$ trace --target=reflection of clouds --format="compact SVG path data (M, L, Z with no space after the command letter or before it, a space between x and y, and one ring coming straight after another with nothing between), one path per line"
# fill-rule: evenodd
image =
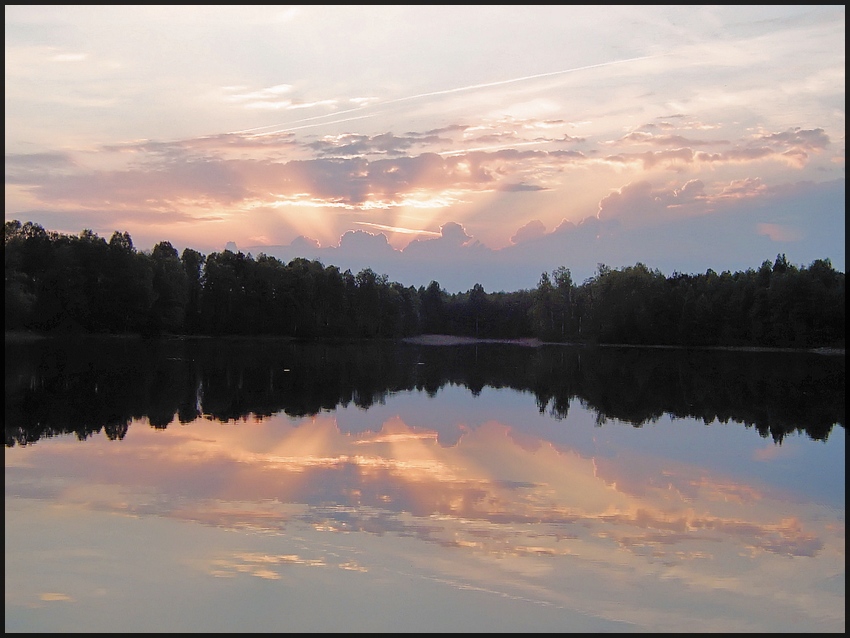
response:
M380 434L367 441L363 440L359 441L354 441L354 444L374 443L395 442L401 442L409 440L437 440L437 432L397 432L395 433L388 433L382 436Z
M707 497L713 500L732 501L741 504L751 503L759 500L764 497L760 490L752 486L715 480L711 481L704 479L699 482L699 487L705 489L707 493Z
M398 416L387 420L379 431L342 435L331 417L317 416L310 423L254 425L251 438L238 429L221 429L214 437L186 427L163 448L160 439L145 438L134 452L125 444L98 458L92 473L104 479L120 467L124 476L133 477L137 502L127 502L117 489L68 487L65 497L131 514L157 511L164 515L229 529L280 532L294 519L321 529L405 534L447 546L464 547L500 555L575 553L568 539L609 539L628 552L647 547L670 552L669 560L682 560L679 544L697 538L709 544L735 542L742 552L763 551L791 556L814 556L824 548L824 541L799 517L776 514L777 503L753 486L708 476L705 471L663 460L642 458L588 459L540 440L534 445L505 425L492 421L466 433L457 446L441 446L434 431L410 428Z
M340 560L336 557L326 555L318 558L307 558L297 554L273 555L249 552L243 552L231 556L225 559L216 559L210 562L209 571L210 575L221 578L230 578L241 574L245 574L267 580L280 580L283 570L292 567L331 567L348 571L365 572L369 570L352 560Z
M736 538L744 549L765 551L790 556L815 556L823 547L823 541L817 535L803 530L800 522L795 519L788 519L776 524L757 524L742 520L723 519L709 516L681 515L677 514L671 517L663 517L649 511L641 510L633 514L607 518L616 527L647 530L644 534L624 533L616 532L612 535L623 548L631 549L650 546L657 549L663 546L671 546L695 538L712 543L722 542L722 538L711 531L732 538Z
M843 574L843 521L816 505L788 501L776 492L738 482L669 458L622 452L615 457L584 458L562 443L557 446L495 420L468 429L454 446L441 445L433 429L409 427L400 417L391 417L375 430L343 434L330 414L302 420L272 417L258 424L213 429L207 424L186 424L160 433L140 427L119 444L89 440L83 447L60 445L42 445L26 450L26 458L7 465L7 478L40 475L39 481L57 481L64 462L74 463L72 474L86 473L87 483L72 483L61 493L64 500L91 508L134 516L159 516L281 541L298 536L347 538L354 545L391 537L412 543L416 554L450 556L444 563L422 559L429 575L475 589L495 579L516 594L556 605L585 601L589 611L614 588L640 588L641 579L659 580L666 587L730 592L744 597L777 590L777 578L793 592L790 608L830 608L830 600L804 601L802 592ZM214 559L205 570L216 577L247 575L270 581L282 579L292 567L321 567L358 572L372 571L382 559L369 555L356 556L307 544L303 550L274 553L244 552ZM612 613L618 620L643 613L637 607ZM580 594L560 581L565 578L589 586Z
M45 592L39 595L39 600L47 602L73 602L73 598L67 594L55 592Z

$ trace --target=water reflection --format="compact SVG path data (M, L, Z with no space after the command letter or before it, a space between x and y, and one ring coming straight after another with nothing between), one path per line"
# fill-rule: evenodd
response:
M629 389L619 400L587 380L616 373L647 391L652 373L629 371L633 364L523 349L438 350L410 348L349 352L359 366L334 349L310 345L311 357L259 349L238 360L219 350L215 366L188 356L140 361L141 370L155 364L183 382L152 409L132 400L172 386L163 381L139 384L140 372L125 374L138 386L126 402L112 398L58 418L46 408L20 429L9 422L7 353L6 542L6 624L7 630L476 631L844 631L844 428L825 428L817 441L801 416L839 414L829 394L830 364L816 366L823 406L782 410L760 375L791 378L799 372L754 372L755 364L739 361L734 370L748 370L759 398L746 414L770 414L771 423L789 423L781 444L736 422L677 416L658 407L685 400L677 390L655 399ZM93 382L91 362L71 357L62 364L36 364L38 382L19 395L15 415L27 415L43 388L57 388L69 405L82 405L74 395ZM10 425L36 445L9 444ZM119 437L105 424L128 419ZM99 381L87 398L102 394L110 381ZM720 407L717 397L690 404ZM683 378L677 387L692 388L695 382ZM79 436L55 436L63 427ZM728 369L717 363L710 378ZM657 374L661 364L643 363Z
M111 438L123 438L132 419L146 417L154 427L166 427L176 417L183 424L201 416L220 421L267 417L282 412L291 416L307 416L353 404L365 409L385 401L391 393L418 389L432 395L448 385L461 385L477 396L485 388L510 388L534 394L539 410L559 419L567 419L571 401L577 399L603 422L608 418L640 426L666 415L712 422L740 422L777 441L798 430L817 440L826 440L834 425L845 425L845 357L804 353L549 347L536 349L505 345L469 346L446 348L377 343L332 345L250 340L106 340L90 338L6 345L6 445L23 444L51 435L74 432L80 439L102 430Z

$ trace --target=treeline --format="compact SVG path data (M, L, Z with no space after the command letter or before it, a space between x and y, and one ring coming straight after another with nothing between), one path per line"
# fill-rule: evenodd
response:
M595 275L577 285L566 266L542 274L536 289L487 293L479 283L465 293L447 293L436 281L418 288L394 282L368 268L356 273L299 257L286 264L273 257L223 251L205 255L187 247L181 254L166 240L149 251L136 251L129 233L115 231L108 242L88 229L75 236L48 231L35 222L5 221L5 330L21 329L48 332L117 333L203 335L272 335L302 338L395 338L426 333L493 338L537 337L545 341L660 345L797 347L845 347L845 274L834 269L829 259L814 260L807 268L789 264L784 255L743 272L665 275L641 263L618 270L600 264Z

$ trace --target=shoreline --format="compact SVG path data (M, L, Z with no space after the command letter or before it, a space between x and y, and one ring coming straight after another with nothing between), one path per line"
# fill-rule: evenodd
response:
M846 356L846 350L842 348L821 347L813 348L791 348L748 346L699 346L665 345L607 344L595 344L571 342L550 342L531 337L511 339L483 338L437 334L427 334L397 339L400 343L423 346L448 346L494 344L514 345L522 347L535 348L543 346L553 346L615 348L687 349L731 351L774 352L802 352L832 356ZM50 335L27 331L5 331L5 343L23 343L52 338L60 335ZM106 336L118 339L125 338L143 338L139 335L72 335L76 336ZM254 336L252 337L238 337L246 339L261 339L270 337ZM171 335L164 338L184 338L177 335ZM198 335L191 338L211 338L206 336ZM290 340L292 337L271 337Z
M553 346L592 347L608 348L612 347L621 348L681 349L692 349L730 351L774 352L803 352L835 356L845 356L846 352L844 348L831 348L827 347L809 348L795 348L744 346L702 346L666 345L608 344L594 344L571 342L549 342L534 338L504 339L481 338L461 336L429 334L403 338L401 342L413 345L432 346L448 346L486 344L504 344L528 347Z

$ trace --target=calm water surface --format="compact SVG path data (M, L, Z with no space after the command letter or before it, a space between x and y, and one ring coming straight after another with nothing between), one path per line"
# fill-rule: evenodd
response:
M5 563L5 627L7 632L146 631L284 631L843 632L845 628L845 357L806 354L480 345L429 347L400 344L300 344L270 341L76 339L6 346Z

